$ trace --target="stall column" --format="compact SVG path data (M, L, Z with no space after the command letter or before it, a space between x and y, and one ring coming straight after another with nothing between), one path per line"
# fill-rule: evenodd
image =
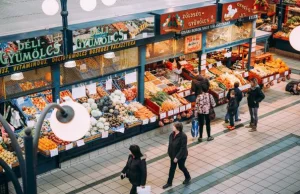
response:
M232 54L230 56L226 58L226 64L225 64L229 69L232 65ZM228 50L228 52L232 53L232 50L233 50L231 46Z
M277 30L280 31L282 30L282 26L283 14L283 0L280 0L280 2L279 6L277 6L279 10L278 13L278 21Z
M256 47L252 48L253 39L251 38L249 41L249 49L248 54L247 69L249 72L251 64L252 61L252 51L255 52L255 48ZM254 40L255 42L256 44L256 39ZM254 58L255 56L256 55L253 56Z
M52 65L51 68L52 84L53 88L52 90L52 94L53 102L57 102L58 101L59 103L60 98L60 94L59 96L60 90L60 64L54 64L56 65Z
M200 52L197 52L197 58L199 59L198 66L198 71L201 72L202 58L202 51L198 51Z
M138 81L138 101L143 104L144 102L144 86L145 88L144 79L145 70L146 60L146 47L145 45L138 47L139 53L139 64Z

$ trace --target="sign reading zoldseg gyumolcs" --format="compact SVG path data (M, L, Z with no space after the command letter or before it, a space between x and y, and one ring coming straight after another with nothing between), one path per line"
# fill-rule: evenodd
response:
M154 15L149 17L127 21L119 22L107 25L105 25L89 28L77 30L73 30L73 51L77 51L86 50L92 48L105 46L115 44L126 41L130 40L134 40L152 37L154 36Z

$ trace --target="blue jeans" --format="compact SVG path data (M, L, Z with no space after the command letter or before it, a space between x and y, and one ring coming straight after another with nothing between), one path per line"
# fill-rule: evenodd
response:
M239 118L238 119L239 115L239 108L238 106L237 111L235 115L235 120L236 122ZM230 116L228 112L227 112L225 116L225 120L229 120Z

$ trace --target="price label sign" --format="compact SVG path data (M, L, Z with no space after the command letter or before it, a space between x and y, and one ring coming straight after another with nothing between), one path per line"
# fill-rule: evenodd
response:
M160 115L160 119L162 119L166 118L166 113L161 113Z
M137 80L137 72L131 72L133 73L126 74L125 77L125 85L132 84L130 83L135 83Z
M156 117L152 117L151 119L150 117L150 122L152 123L156 121Z
M244 74L244 77L248 77L249 75L248 71L247 73L246 71Z
M213 67L212 66L214 65L210 64L208 66L209 69Z
M24 103L24 98L23 97L19 97L17 100L17 103L20 105Z
M276 74L275 77L275 79L279 79L280 78L280 74Z
M149 123L149 119L146 119L142 121L143 123L143 125L147 125Z
M269 79L269 81L273 81L274 80L274 76L270 76Z
M73 143L71 143L65 146L67 147L64 149L69 150L73 148Z
M58 155L58 149L56 148L57 149L50 150L50 156L53 157Z
M104 131L101 133L102 137L103 138L107 138L109 134L108 131Z
M192 108L192 107L191 103L190 103L186 105L186 109L188 110Z
M171 111L168 111L168 116L170 116L174 115L174 111L173 110L169 110Z
M217 66L221 66L222 64L221 60L220 62L219 60L217 63Z
M85 145L83 138L82 140L79 140L76 142L78 147L80 147L84 145Z
M31 128L34 127L35 123L35 121L34 120L31 120L27 121L27 126Z
M184 93L182 92L180 93L179 94L180 97L184 97Z
M125 128L123 126L121 129L120 127L117 131L121 133L124 133L125 132Z
M87 90L88 88L89 94L96 94L97 93L96 88L96 83L93 83L86 86Z
M185 106L181 106L180 108L180 112L182 112L186 110L186 107Z
M285 71L284 75L287 76L289 73L289 71Z
M224 97L224 93L222 92L223 93L219 93L219 99L225 98Z
M267 83L268 82L268 78L264 78L263 81L263 83Z
M108 79L106 82L106 90L111 90L112 88L112 79Z
M188 90L186 91L185 92L185 96L188 96L192 93L190 92L192 91Z
M174 110L174 114L178 114L179 112L179 108L175 108Z

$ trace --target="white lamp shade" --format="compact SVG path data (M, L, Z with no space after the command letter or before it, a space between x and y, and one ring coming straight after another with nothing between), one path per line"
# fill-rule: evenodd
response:
M15 80L16 81L24 79L24 76L22 72L18 72L20 73L15 73L11 75L11 80Z
M61 122L57 120L56 113L59 110L55 109L52 113L50 119L50 126L54 134L59 138L65 141L76 141L82 138L88 131L90 127L90 117L88 111L80 104L75 102L69 101L61 104L59 105L64 106L66 105L72 107L74 111L74 116L72 120L70 122L66 123L61 123Z
M111 6L115 4L116 2L116 0L102 0L102 3L107 6Z
M289 41L291 45L295 50L300 51L300 26L299 26L295 28L294 28L291 33L289 37Z
M76 62L74 61L68 61L64 63L64 67L68 68L72 68L76 67Z
M44 2L42 4L42 9L45 14L51 16L55 15L59 10L59 5L57 1L55 0L44 0Z
M104 58L109 59L115 58L115 53L114 52L110 52L105 54L104 53Z
M85 11L91 11L95 9L97 5L97 0L80 0L80 4L81 8Z

